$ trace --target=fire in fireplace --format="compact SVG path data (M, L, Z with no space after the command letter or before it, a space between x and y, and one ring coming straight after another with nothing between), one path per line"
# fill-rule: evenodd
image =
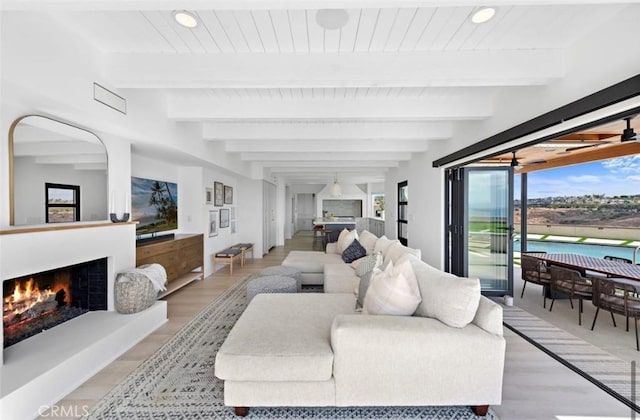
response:
M106 258L101 259L9 280L3 282L3 318L4 344L5 348L36 334L60 324L92 310L107 310L107 303Z

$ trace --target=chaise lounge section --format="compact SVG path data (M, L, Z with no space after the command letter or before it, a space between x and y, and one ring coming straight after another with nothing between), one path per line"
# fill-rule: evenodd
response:
M355 312L355 295L346 293L265 294L256 296L235 325L216 356L215 375L224 381L225 405L235 407L237 415L246 415L248 407L301 406L415 406L470 405L478 415L485 415L489 405L501 403L505 347L505 341L502 335L502 307L481 295L478 279L459 278L429 266L414 256L405 256L400 262L409 261L416 275L423 300L413 316L373 315Z

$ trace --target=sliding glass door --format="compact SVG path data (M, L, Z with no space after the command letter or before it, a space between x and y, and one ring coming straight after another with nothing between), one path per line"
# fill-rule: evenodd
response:
M489 295L513 294L513 243L512 239L513 229L513 172L510 167L490 168L481 168L460 168L449 172L447 191L448 207L448 266L451 272L460 276L480 278L483 293Z

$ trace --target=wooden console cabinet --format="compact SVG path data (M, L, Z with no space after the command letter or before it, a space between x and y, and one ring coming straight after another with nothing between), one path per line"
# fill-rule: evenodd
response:
M204 256L203 239L203 234L176 234L174 238L170 240L139 244L136 249L136 266L153 263L161 264L165 269L167 274L168 282L167 290L159 294L160 298L197 279L202 279L204 275L203 254Z

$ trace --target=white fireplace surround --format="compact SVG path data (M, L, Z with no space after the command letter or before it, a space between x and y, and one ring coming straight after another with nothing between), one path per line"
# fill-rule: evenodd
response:
M15 233L4 231L0 238L0 279L4 281L31 274L107 257L108 311L92 311L20 342L4 350L0 359L1 418L35 418L44 407L54 404L166 321L166 302L160 300L152 307L138 314L128 315L117 314L114 309L114 281L117 273L135 266L135 224L108 224L104 222L83 223L71 229L59 229L66 226L57 225L56 229L30 232L16 228Z

